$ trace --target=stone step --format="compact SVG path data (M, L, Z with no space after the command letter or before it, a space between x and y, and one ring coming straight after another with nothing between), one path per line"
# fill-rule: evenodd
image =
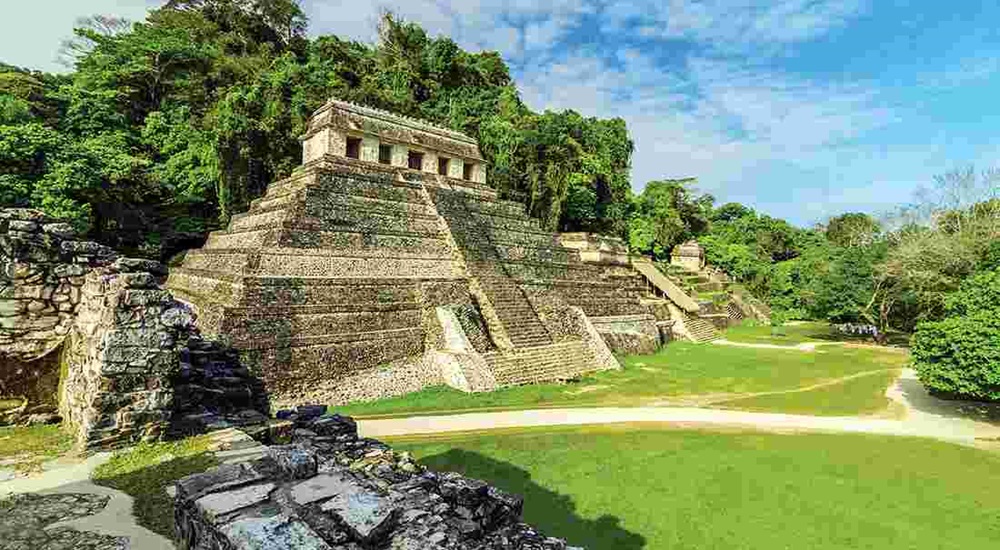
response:
M432 206L422 201L412 200L403 201L368 195L354 195L346 193L340 188L315 187L308 190L306 194L307 205L314 204L321 208L326 209L332 206L346 206L366 211L437 219L437 213Z
M396 179L392 176L384 175L372 175L360 173L347 169L338 169L334 167L321 168L309 167L286 179L275 182L268 186L265 197L272 198L312 186L317 185L332 185L341 189L350 194L363 195L367 192L378 193L382 191L391 190L401 196L411 197L412 202L423 203L423 197L420 184Z
M507 354L493 353L484 356L501 385L515 385L546 381L565 380L575 378L587 372L597 370L598 367L589 348L582 341L547 345L528 349L519 349Z
M685 327L692 338L697 342L701 343L717 339L722 336L718 329L708 320L688 315L685 319L684 323Z
M232 337L233 344L244 350L299 348L313 346L324 346L357 343L367 343L375 346L379 345L390 346L403 342L419 342L422 348L423 330L419 327L402 328L377 331L367 331L316 335L310 336L271 336L243 334Z
M381 338L383 334L398 334L400 330L407 334L416 331L421 331L422 311L418 309L405 310L338 313L302 313L286 316L240 318L226 325L226 333L232 338L234 343L255 346L272 346L282 342L324 342L361 339ZM372 335L371 338L357 335Z
M232 230L236 230L256 228L267 228L279 226L284 222L291 220L292 214L286 207L260 213L249 213L237 214L232 217L227 229Z

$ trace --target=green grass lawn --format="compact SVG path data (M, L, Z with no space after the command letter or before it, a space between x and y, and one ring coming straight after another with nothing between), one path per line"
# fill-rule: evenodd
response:
M333 408L337 412L359 417L387 415L422 414L447 411L520 409L546 407L612 406L637 406L680 396L714 394L741 394L794 389L866 371L894 371L906 364L906 355L876 349L829 346L812 353L790 350L758 349L675 342L653 355L621 358L623 370L598 373L569 384L543 384L503 389L488 393L468 394L445 387L430 388L400 397ZM818 409L837 408L847 410L859 403L866 405L855 412L867 412L870 399L883 395L887 383L879 387L868 386L861 389L865 396L851 395L838 402L836 392ZM859 383L849 388L857 391L863 384Z
M97 484L118 489L134 498L133 511L140 525L171 539L174 535L173 501L166 492L166 488L177 480L190 474L202 472L216 465L219 461L207 450L211 440L208 436L199 436L177 441L156 443L146 443L115 453L109 461L96 468L91 479Z
M836 332L828 322L798 321L778 327L773 327L750 321L746 321L741 324L730 328L724 334L725 339L735 342L772 344L779 345L794 345L807 342L853 342L865 344L875 344L870 336L853 336ZM901 333L889 333L890 344L905 346L908 342L908 336Z
M878 413L886 410L891 402L884 394L885 390L899 376L899 370L892 370L875 372L822 387L793 393L780 393L730 400L712 404L717 407L753 411L816 415L841 416L849 416Z
M43 461L57 457L69 451L73 443L72 437L58 425L39 425L27 427L0 427L0 459L10 463L17 469L23 471L28 471L38 468Z
M1000 535L1000 455L929 440L853 435L784 435L661 429L629 425L455 435L427 440L389 439L397 450L409 450L426 465L437 470L451 470L488 481L508 491L526 496L524 519L547 533L592 550L766 550L807 548L811 550L897 549L932 550L994 548Z

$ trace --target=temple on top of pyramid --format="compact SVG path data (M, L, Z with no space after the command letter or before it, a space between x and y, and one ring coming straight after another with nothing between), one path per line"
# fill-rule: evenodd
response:
M486 183L484 163L475 140L463 134L414 119L391 114L385 111L356 105L338 100L331 100L316 112L310 120L307 132L303 137L303 164L307 165L312 162L330 156L342 157L435 174L482 184Z
M487 167L473 138L432 124L332 99L313 115L303 139L303 165L289 177L276 182L242 214L234 216L225 230L213 232L202 249L187 252L182 265L170 271L168 288L195 311L202 331L232 344L252 373L263 379L275 405L314 401L337 403L395 395L442 383L470 392L541 381L573 379L588 372L619 367L611 350L654 352L661 340L654 309L647 303L648 281L621 256L582 254L581 245L562 246L559 235L543 230L518 202L503 200L486 183Z

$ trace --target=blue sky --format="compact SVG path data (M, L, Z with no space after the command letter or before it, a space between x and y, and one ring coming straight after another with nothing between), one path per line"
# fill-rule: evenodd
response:
M331 33L371 42L379 12L386 7L438 34L447 34L468 50L499 50L508 63L526 102L535 109L575 109L587 115L624 117L634 138L633 181L637 191L651 179L696 176L701 189L724 201L739 201L805 226L842 211L885 211L910 199L917 186L930 184L934 175L971 164L983 169L1000 163L1000 25L1000 3L970 1L824 0L568 0L560 3L535 0L401 0L393 2L354 0L303 0L313 35ZM159 2L140 0L39 0L6 5L0 27L0 60L54 71L59 41L70 33L75 17L98 13L140 18L146 7Z

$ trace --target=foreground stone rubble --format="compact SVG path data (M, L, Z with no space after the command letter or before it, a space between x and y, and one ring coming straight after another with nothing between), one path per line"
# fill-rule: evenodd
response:
M520 521L523 500L485 483L452 473L433 473L414 463L407 453L398 453L377 440L359 438L354 420L337 415L321 415L322 407L302 407L295 414L282 414L293 429L291 444L270 446L263 458L247 463L226 465L182 479L176 485L176 527L179 547L186 550L289 549L329 550L395 549L402 550L467 549L572 550L564 541L545 536Z

